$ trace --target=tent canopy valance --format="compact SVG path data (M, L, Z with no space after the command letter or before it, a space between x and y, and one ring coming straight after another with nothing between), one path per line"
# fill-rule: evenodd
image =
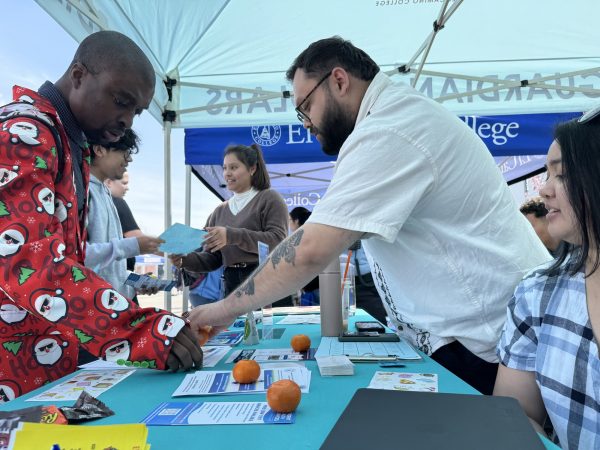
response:
M189 0L85 0L37 0L78 42L98 29L116 29L133 38L150 56L160 83L151 107L152 114L160 121L167 116L174 127L252 126L258 124L290 124L295 118L292 101L282 93L292 89L283 75L294 57L312 41L336 34L349 39L368 52L381 67L394 78L409 83L460 115L487 115L583 111L595 104L600 94L600 29L597 25L600 3L593 0L575 0L567 4L557 0L534 1L510 0L495 2L484 0L359 0L350 4L344 0L305 0L301 5L273 0L215 0L200 2Z

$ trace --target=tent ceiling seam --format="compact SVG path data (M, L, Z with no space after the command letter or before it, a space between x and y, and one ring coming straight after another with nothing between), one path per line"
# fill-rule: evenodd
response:
M227 0L213 18L207 26L203 33L190 45L186 53L181 57L179 61L174 68L178 68L181 63L185 60L198 43L202 40L205 35L212 27L216 21L222 14L223 12L229 4L231 0Z
M155 53L152 47L148 43L146 39L143 36L140 31L123 9L121 5L118 1L114 1L115 4L122 15L127 21L130 25L140 40L156 62L161 71L160 76L161 80L165 76L166 72L162 65L160 60Z

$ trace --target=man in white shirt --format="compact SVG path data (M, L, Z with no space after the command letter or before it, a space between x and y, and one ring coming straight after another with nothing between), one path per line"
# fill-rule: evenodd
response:
M495 349L505 318L505 309L516 285L527 271L548 259L549 255L519 210L493 159L482 141L459 119L440 105L407 86L393 83L366 53L338 37L316 41L296 58L286 75L293 83L295 104L299 119L318 139L327 154L339 154L331 184L306 224L278 246L263 265L241 286L224 301L194 309L190 317L194 326L210 325L227 326L240 314L297 290L356 240L362 239L370 260L374 280L387 312L401 336L482 392L491 394L497 369Z

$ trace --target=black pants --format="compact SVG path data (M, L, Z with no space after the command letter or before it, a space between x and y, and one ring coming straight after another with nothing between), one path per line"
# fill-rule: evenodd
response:
M431 355L432 359L473 387L483 394L488 395L492 395L498 368L498 363L490 363L478 357L472 353L457 341L455 341L440 348Z
M224 288L223 298L227 297L227 296L243 283L248 277L256 268L258 264L252 264L245 267L226 267L223 272Z
M225 298L245 281L257 267L257 264L256 264L242 268L226 267L223 274L224 286L224 291L223 298ZM291 295L273 303L272 306L276 307L285 306L293 306Z
M385 325L386 323L386 312L381 299L375 286L373 280L371 273L367 273L355 277L356 295L356 307L364 310L378 321Z

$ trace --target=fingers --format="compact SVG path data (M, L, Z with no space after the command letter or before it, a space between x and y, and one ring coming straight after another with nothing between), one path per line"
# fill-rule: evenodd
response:
M175 355L173 352L173 347L168 355L165 370L167 370L173 372L177 372L180 366L180 364L179 359Z
M173 372L182 371L193 369L201 370L203 357L202 351L198 345L194 341L184 334L186 331L191 334L191 330L185 326L175 338L172 345L171 350L167 359L166 369Z
M173 254L168 256L174 266L178 268L181 268L183 265L183 255L175 254Z
M192 359L194 366L198 369L202 368L203 358L203 353L200 347L199 343L195 338L194 334L190 328L187 326L181 330L179 334L182 335L182 339L185 339L188 344L189 342L190 355Z
M209 338L212 338L216 336L223 331L227 329L227 326L214 326L210 328L209 334Z

